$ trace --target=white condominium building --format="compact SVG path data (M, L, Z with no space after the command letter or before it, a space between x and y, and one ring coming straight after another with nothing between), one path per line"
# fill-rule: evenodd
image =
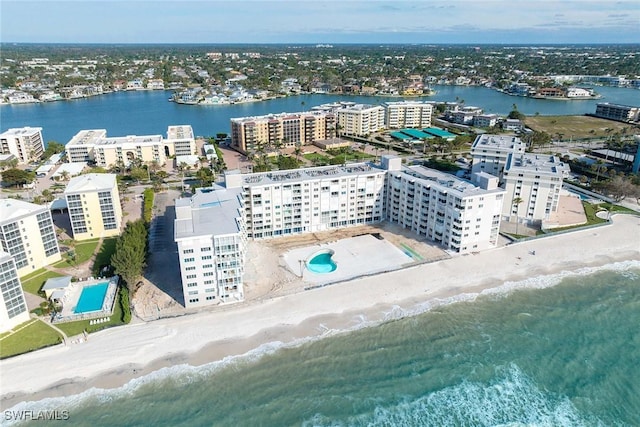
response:
M387 102L383 104L385 111L385 121L386 127L390 129L409 128L424 128L431 127L431 118L433 111L433 105L429 103L420 101L399 101L397 102Z
M570 170L568 165L562 162L555 156L527 153L509 154L503 174L503 179L506 192L502 213L504 220L531 223L549 219L551 213L557 211L560 191L563 183L563 178L569 174ZM520 203L514 203L514 200L520 200Z
M42 137L42 128L38 127L25 127L21 128L12 128L0 134L0 154L13 154L17 158L19 163L25 164L40 158L44 151L44 143Z
M383 107L379 106L360 104L342 107L336 110L338 124L339 126L339 134L351 136L364 136L380 130L384 129L385 117L385 111Z
M51 214L47 206L38 205L15 199L0 199L0 249L8 253L13 257L17 271L20 277L60 260L61 257Z
M195 139L192 127L188 125L176 125L168 127L167 136L166 140L163 142L164 146L164 151L165 157L172 156L172 155L179 156L198 155L195 140Z
M144 163L156 162L161 165L165 164L168 157L175 155L191 155L196 154L196 146L191 126L169 126L166 139L159 135L108 137L106 130L83 130L79 132L67 143L65 148L69 162L93 162L98 166L106 168L120 164L128 166L137 161Z
M424 236L454 252L465 253L496 247L504 196L505 191L497 186L498 182L497 178L484 174L480 187L459 179L454 176L420 166L401 167L400 159L387 159L383 158L383 162L397 162L394 166L389 167L387 191L387 217L389 221L410 229L419 235Z
M243 283L244 263L246 250L246 236L244 228L243 197L241 188L226 189L218 186L205 189L200 189L190 198L176 199L175 240L177 244L185 304L186 308L242 301L244 298Z
M498 177L502 180L502 175L508 156L513 153L517 154L524 153L526 149L526 144L517 137L510 135L481 134L477 136L471 148L472 162L472 173L484 172Z
M229 170L225 175L225 187L217 186L199 190L193 197L176 200L175 240L178 246L185 303L186 307L242 300L243 296L242 283L246 239L261 239L375 223L389 220L430 239L455 252L464 253L496 246L505 190L497 187L498 178L481 172L479 187L450 175L422 167L403 167L398 156L383 156L381 166L364 163L299 169L288 171L246 174Z
M274 148L281 144L285 146L308 145L318 141L330 139L336 137L336 117L334 112L315 110L306 112L274 114L262 116L235 118L231 119L231 143L233 147L242 152L255 152L261 148Z
M374 223L382 221L384 217L384 203L383 199L386 171L365 163L309 168L286 171L248 174L230 173L225 176L227 188L242 188L244 200L246 233L249 238L261 238L320 231L343 227Z
M119 235L122 223L122 211L115 174L86 174L71 178L64 192L66 199L74 240L83 240L95 238L115 236Z
M8 331L20 324L29 320L30 318L24 295L18 275L15 263L12 256L0 249L0 333Z

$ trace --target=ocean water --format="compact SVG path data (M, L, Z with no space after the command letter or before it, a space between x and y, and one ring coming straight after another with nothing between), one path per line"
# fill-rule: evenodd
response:
M236 117L254 116L275 113L304 111L319 104L346 100L360 103L377 104L399 98L328 95L322 94L293 96L260 102L229 105L182 105L167 101L172 91L130 91L113 93L89 98L45 103L4 105L0 106L0 132L10 128L27 126L42 127L43 140L66 144L78 131L85 129L106 129L108 136L143 135L166 135L168 125L192 125L195 135L212 136L219 132L230 133L230 119ZM520 111L528 115L581 115L587 113L594 113L598 102L609 102L627 105L637 105L640 91L636 89L608 87L597 87L596 91L604 97L598 100L557 101L510 96L485 87L469 86L435 86L436 95L419 99L451 102L462 99L466 104L481 107L488 113L507 115L515 103Z
M13 410L69 410L69 419L58 424L70 426L385 426L640 426L640 261L631 261L597 268L533 278L523 282L508 283L480 295L466 295L454 302L419 306L411 314L398 309L388 313L387 322L370 327L364 318L358 330L337 331L324 338L287 347L274 342L246 355L199 367L175 366L135 380L116 390L90 390L80 395L19 404Z

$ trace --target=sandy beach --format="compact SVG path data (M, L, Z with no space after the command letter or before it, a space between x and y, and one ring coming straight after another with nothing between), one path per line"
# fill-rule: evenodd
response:
M365 321L376 322L385 319L385 313L402 310L411 311L421 304L496 287L507 281L519 281L527 278L626 260L640 260L640 218L618 214L610 225L523 242L475 254L467 255L405 269L260 301L251 301L206 312L115 328L92 334L87 342L68 346L60 345L9 359L0 362L0 403L3 410L23 401L76 394L93 387L104 388L119 387L134 378L146 375L163 367L186 363L197 366L222 359L227 356L243 354L269 342L291 342L299 338L322 335L328 331L351 329Z

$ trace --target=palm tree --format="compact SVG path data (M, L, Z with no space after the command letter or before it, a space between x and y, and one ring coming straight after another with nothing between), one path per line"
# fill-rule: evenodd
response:
M294 153L296 157L296 159L298 162L300 161L299 158L300 155L302 150L301 148L301 144L299 143L297 143L295 144Z
M519 205L524 201L520 196L516 197L512 200L512 204L516 209L516 235L518 235L519 215Z

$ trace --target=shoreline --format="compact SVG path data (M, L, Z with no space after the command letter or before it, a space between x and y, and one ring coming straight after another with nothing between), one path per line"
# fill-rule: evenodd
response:
M37 401L45 398L75 395L93 388L110 389L121 387L132 380L145 382L144 377L163 368L188 365L196 367L216 362L225 363L237 356L262 354L266 350L284 347L420 313L436 306L474 297L485 292L508 292L514 288L524 288L526 280L569 271L574 272L585 267L600 267L621 261L640 261L640 220L639 216L615 215L613 224L518 243L503 247L350 281L257 302L250 302L217 311L210 311L110 329L91 335L87 343L69 346L57 346L0 361L2 375L0 407L7 409L24 401Z

